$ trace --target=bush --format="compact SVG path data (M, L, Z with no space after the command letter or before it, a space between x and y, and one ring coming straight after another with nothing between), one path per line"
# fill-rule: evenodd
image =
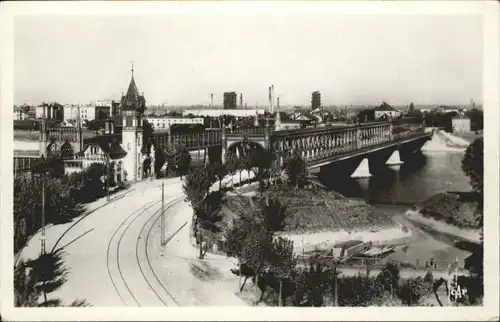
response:
M420 211L423 216L432 218L439 221L443 221L449 224L462 228L476 228L475 215L476 203L470 202L461 202L459 195L446 193L439 193L429 198L423 202Z
M357 307L362 306L364 307L372 305L376 299L380 296L380 292L374 287L375 279L365 275L358 274L357 276L349 276L338 278L337 282L338 288L338 302L339 306L353 306Z
M398 296L402 301L403 304L409 306L418 305L421 299L428 294L430 290L428 284L420 276L415 279L409 279L405 281L398 291Z
M76 216L80 215L82 211L81 203L92 201L99 197L104 196L105 192L105 188L101 181L101 177L105 172L105 165L101 164L94 164L84 171L59 178L47 175L45 179L45 216L46 224L57 224L67 222ZM25 244L29 238L41 228L42 204L42 179L37 177L21 177L14 180L14 250L16 254Z

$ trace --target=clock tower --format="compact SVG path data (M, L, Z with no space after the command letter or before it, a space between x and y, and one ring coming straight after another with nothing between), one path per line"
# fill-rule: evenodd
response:
M129 86L126 94L122 96L120 103L120 111L122 119L122 147L127 153L123 161L124 170L126 171L126 179L129 181L134 181L141 180L144 169L142 169L142 156L141 152L143 137L143 116L146 106L146 104L144 96L139 94L134 78L134 69L132 64L132 74Z

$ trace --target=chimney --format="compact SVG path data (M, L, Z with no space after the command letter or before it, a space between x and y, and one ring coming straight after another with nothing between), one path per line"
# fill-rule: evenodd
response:
M272 113L273 113L272 104L272 90L270 85L269 88L269 112Z
M274 113L275 109L274 107L275 107L274 103L275 104L274 87L274 85L271 85L272 91L272 100L273 111Z
M279 104L279 96L277 99L277 109L279 110L280 105Z
M243 100L242 93L240 93L240 109L243 109L243 102L242 104Z

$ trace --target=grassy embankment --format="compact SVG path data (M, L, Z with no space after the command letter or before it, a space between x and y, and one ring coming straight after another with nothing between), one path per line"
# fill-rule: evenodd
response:
M425 200L417 205L406 213L406 218L421 228L439 239L449 243L455 243L459 242L466 243L479 243L480 232L475 225L474 215L477 205L477 201L471 201L471 198L467 198L467 194L443 193L439 193Z
M323 232L349 232L365 230L373 232L397 227L390 217L386 216L375 215L371 206L361 201L351 200L333 191L326 191L320 188L296 189L282 187L268 190L261 197L255 184L241 189L227 196L224 204L221 208L223 220L219 223L220 233L204 232L204 239L210 248L215 242L221 247L222 243L218 242L232 223L233 219L237 219L241 213L253 211L257 216L266 197L278 199L287 208L287 216L283 233L287 235L292 234L311 234Z

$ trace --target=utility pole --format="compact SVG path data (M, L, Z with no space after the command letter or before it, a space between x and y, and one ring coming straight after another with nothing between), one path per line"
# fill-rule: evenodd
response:
M106 199L109 203L110 200L109 191L109 187L110 169L110 158L109 153L106 158L106 165L107 170L106 181ZM111 146L111 143L110 144Z
M41 222L42 230L42 234L40 238L41 244L41 255L44 255L46 252L46 236L45 225L46 217L45 219L46 214L45 213L46 209L45 204L45 168L43 168L42 179L42 217ZM46 165L41 165L44 166Z
M163 245L164 241L164 224L165 226L164 219L164 182L162 182L162 196L161 213L161 218L160 222L161 228L161 232L160 236L161 240L161 245Z

